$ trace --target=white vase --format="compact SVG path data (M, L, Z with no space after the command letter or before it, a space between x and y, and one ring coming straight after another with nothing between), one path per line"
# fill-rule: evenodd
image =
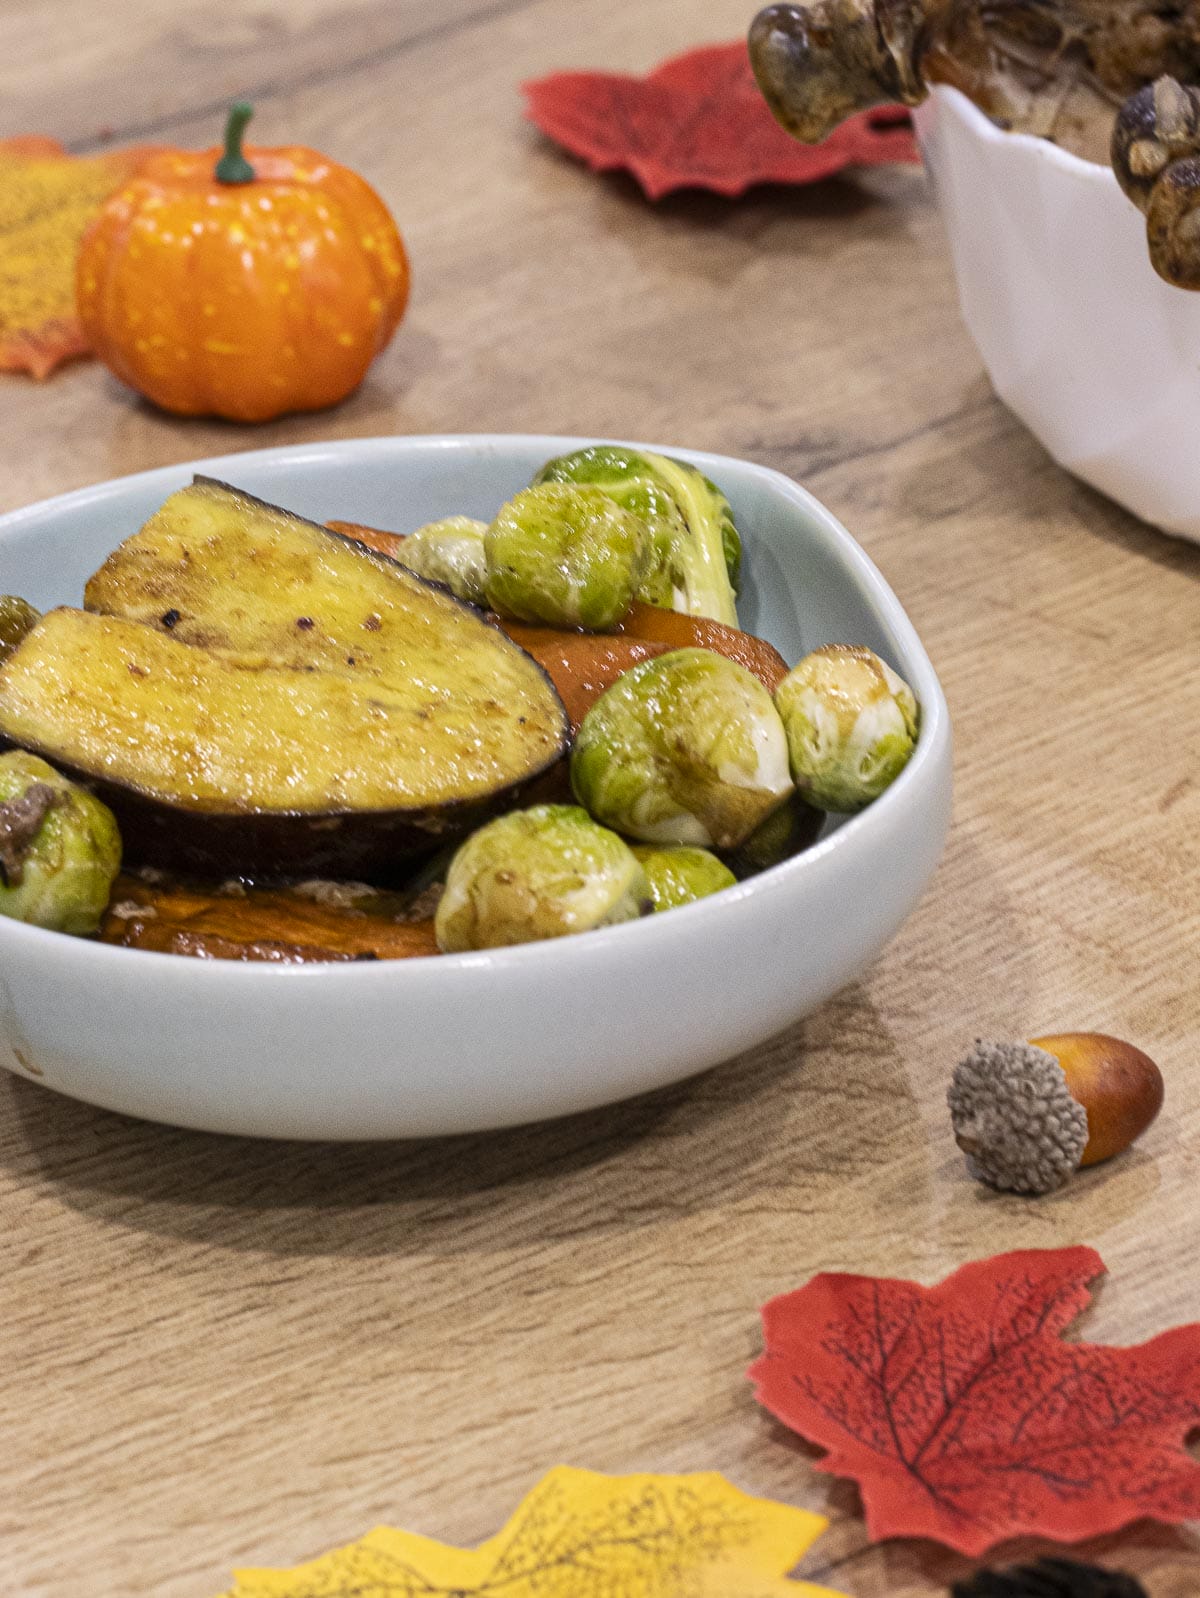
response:
M962 312L997 392L1060 464L1150 523L1200 543L1200 295L1167 285L1149 263L1143 217L1121 192L1111 169L1077 158L1044 139L1001 131L958 91L940 85L915 115L918 135L948 231Z

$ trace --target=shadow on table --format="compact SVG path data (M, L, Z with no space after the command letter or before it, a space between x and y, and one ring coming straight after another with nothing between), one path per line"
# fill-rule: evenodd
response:
M901 950L880 962L890 1012L881 1015L869 985L854 984L774 1040L691 1081L605 1109L511 1131L440 1139L358 1144L276 1143L163 1128L80 1104L16 1078L0 1078L0 1183L64 1204L101 1224L218 1249L299 1257L491 1255L539 1244L631 1234L644 1225L720 1209L740 1212L746 1226L842 1218L857 1193L877 1231L873 1202L922 1214L940 1188L937 1146L925 1140L911 1071L927 1065L912 1049L913 1028L939 1021L939 995L954 991L960 965L973 969L979 951L971 929L984 926L988 948L1017 951L1022 934L1002 880L969 827L958 826L938 876L943 890L915 919ZM1034 964L1026 957L1009 963L995 1003L1009 1016L1027 1011ZM892 958L902 961L895 979L886 976ZM902 1048L893 1026L911 1040Z
M863 1156L827 1109L831 1095L846 1094L847 1055L857 1059L859 1117L882 1162L908 1139L914 1097L892 1035L863 990L855 986L771 1042L696 1079L623 1104L547 1124L488 1134L384 1143L328 1144L259 1141L163 1128L83 1105L13 1077L0 1088L8 1100L0 1169L26 1189L47 1183L59 1201L108 1224L218 1247L298 1255L480 1252L633 1229L656 1217L692 1214L808 1177L817 1184L838 1183Z
M412 431L402 420L412 389L438 368L444 357L441 342L426 328L406 321L395 342L373 366L360 388L335 406L319 412L299 412L271 422L271 447L312 444L314 426L320 426L319 438L328 441ZM259 450L265 442L250 424L213 417L191 418L186 434L181 434L177 421L106 372L96 376L98 395L114 461L136 459L151 465L179 464L182 460Z
M906 1540L861 1547L861 1523L849 1518L846 1523L848 1550L841 1558L807 1561L794 1573L800 1580L852 1585L873 1579L882 1591L899 1594L923 1592L931 1587L948 1592L955 1583L964 1582L983 1566L994 1569L1031 1564L1043 1557L1066 1558L1137 1576L1156 1598L1187 1598L1195 1593L1200 1560L1200 1540L1183 1527L1175 1528L1144 1521L1117 1533L1066 1546L1037 1539L1023 1539L1001 1544L980 1563L925 1540ZM846 1482L844 1497L848 1515L861 1515L856 1490Z
M656 225L668 224L707 231L718 227L724 235L752 233L765 224L788 219L806 223L825 219L840 220L851 218L883 204L879 196L858 180L853 172L833 175L817 183L805 185L766 182L753 185L742 195L730 197L699 187L680 188L650 203L636 180L627 173L616 171L603 174L598 185L605 203L624 208L632 207ZM628 227L628 216L622 216L622 224Z
M893 510L920 522L948 520L987 505L1001 505L1011 524L1030 527L1048 519L1074 518L1086 538L1094 538L1131 557L1193 580L1200 578L1200 547L1143 521L1057 463L1019 418L1005 407L983 375L946 430L952 435L955 421L967 424L986 407L988 395L1004 411L1006 448L998 452L994 435L977 439L951 437L943 470L935 473L926 460L899 482L894 491Z

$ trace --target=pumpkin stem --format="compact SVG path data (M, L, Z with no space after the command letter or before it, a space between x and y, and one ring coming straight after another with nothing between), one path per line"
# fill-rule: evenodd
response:
M243 154L242 141L246 127L253 114L253 107L247 102L237 102L231 107L226 124L223 155L217 162L214 175L217 181L227 184L243 184L255 180L255 171Z

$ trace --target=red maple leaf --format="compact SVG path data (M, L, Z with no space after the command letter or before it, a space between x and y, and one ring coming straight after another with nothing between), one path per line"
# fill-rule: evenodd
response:
M1018 1533L1068 1542L1113 1531L1143 1517L1174 1523L1200 1515L1200 1465L1184 1450L1186 1436L1200 1424L1200 1325L1181 1326L1134 1348L1063 1342L1060 1335L1090 1302L1089 1284L1106 1271L1096 1251L1080 1248L1012 1253L964 1266L933 1289L899 1280L826 1273L764 1307L765 1351L749 1372L761 1404L800 1435L828 1450L818 1468L858 1482L871 1537L929 1537L974 1557Z
M795 141L776 123L755 83L745 43L701 47L664 63L646 77L596 72L560 72L524 85L528 116L543 132L597 171L628 169L653 200L682 187L701 187L735 197L757 182L805 184L833 175L847 166L919 161L907 112L897 107L879 108L846 121L819 146L806 146Z

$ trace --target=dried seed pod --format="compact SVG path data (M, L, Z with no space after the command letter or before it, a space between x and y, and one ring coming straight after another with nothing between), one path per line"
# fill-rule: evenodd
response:
M1165 76L1138 91L1123 104L1113 126L1110 162L1124 193L1145 213L1150 257L1155 270L1169 282L1188 289L1200 289L1200 92Z
M760 89L779 122L797 138L817 143L848 116L885 102L919 105L934 81L957 87L1003 127L1053 138L1062 106L1074 96L1102 137L1112 124L1111 163L1124 191L1145 214L1151 262L1167 282L1200 290L1200 90L1181 86L1200 78L1200 0L983 0L814 0L770 5L753 22L748 44ZM1124 102L1113 126L1112 106Z
M818 0L812 5L773 4L756 16L748 40L756 79L775 116L790 133L805 142L819 142L847 117L876 105L894 102L917 104L928 94L918 64L918 44L929 22L920 0ZM946 8L934 0L934 13Z
M1063 1185L1080 1165L1097 1163L1126 1149L1157 1115L1163 1096L1162 1077L1149 1057L1129 1044L1104 1035L1078 1033L1044 1037L1029 1043L977 1043L955 1070L948 1098L955 1135L974 1177L1002 1190L1043 1194Z

